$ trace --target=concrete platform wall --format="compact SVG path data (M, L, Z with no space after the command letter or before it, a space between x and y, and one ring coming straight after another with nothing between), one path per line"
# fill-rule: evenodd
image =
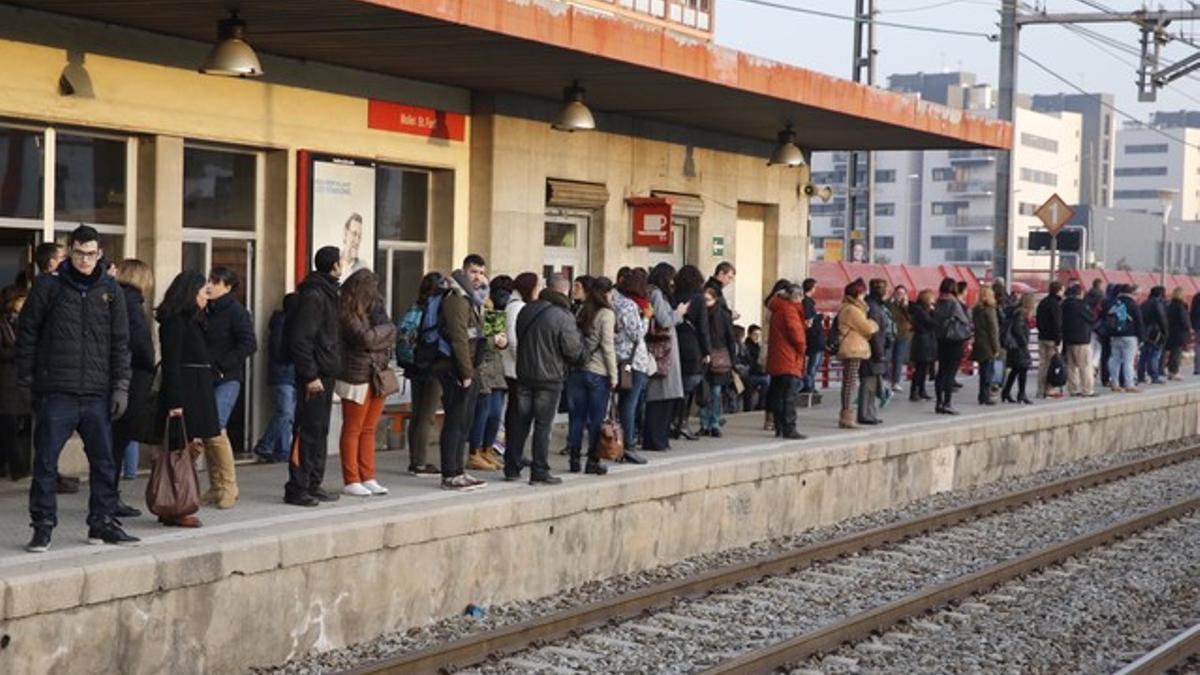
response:
M1072 460L1194 435L1200 430L1200 390L1114 398L1091 407L1034 408L1022 417L991 415L972 418L960 429L926 425L847 436L845 443L814 448L776 442L669 470L657 470L556 489L531 489L517 497L449 499L421 512L373 515L354 522L331 522L299 531L264 530L225 544L189 545L98 556L87 567L48 568L3 578L0 633L11 640L0 652L0 673L226 673L349 644L460 612L469 603L484 605L538 597L589 581L792 533L942 491L1023 474Z

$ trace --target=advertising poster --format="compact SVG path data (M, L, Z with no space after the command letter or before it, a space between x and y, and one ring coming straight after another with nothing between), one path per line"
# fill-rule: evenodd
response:
M375 169L373 164L336 159L315 159L312 166L311 240L310 251L314 252L325 246L337 246L342 252L342 281L359 269L372 269L374 262L375 238Z

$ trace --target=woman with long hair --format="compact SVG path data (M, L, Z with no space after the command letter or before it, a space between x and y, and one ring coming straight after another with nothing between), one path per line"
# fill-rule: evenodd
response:
M32 402L29 388L17 386L17 372L16 353L18 317L28 295L28 290L18 285L4 289L0 297L0 358L0 468L13 482L29 475L32 467Z
M954 389L956 373L963 358L964 346L970 335L971 323L960 299L957 283L953 278L946 277L939 286L939 297L934 310L938 339L938 369L935 384L935 392L937 399L936 413L954 415L960 414L951 406L951 399Z
M647 272L642 267L626 271L613 294L613 308L616 315L616 327L614 341L617 357L618 369L629 373L629 388L619 393L619 409L625 448L625 462L640 464L647 462L634 450L636 434L637 412L645 393L650 371L650 358L645 339L653 316L653 309L650 303Z
M516 329L518 318L522 309L528 304L537 300L541 279L535 272L522 272L513 279L512 290L504 309L506 317L507 348L501 352L508 398L504 416L505 440L506 444L505 453L509 451L507 447L519 423L518 401L519 383L517 377L518 336Z
M153 297L154 274L148 264L136 259L125 259L117 265L116 278L124 294L129 326L129 346L131 354L131 378L129 388L129 403L126 414L113 423L112 430L116 485L126 470L137 471L137 439L151 435L155 424L150 397L156 362L156 358L145 301L145 297ZM135 517L142 514L139 510L123 502L118 492L117 509L113 512L116 517ZM132 457L127 457L126 449L133 447ZM133 467L126 466L127 461L132 461Z
M388 382L391 378L379 375L390 368L390 352L396 338L396 327L386 314L379 288L379 277L364 267L353 273L341 284L338 307L341 371L335 382L335 391L342 401L342 426L339 445L344 485L343 493L352 496L364 497L387 494L388 490L376 480L375 448L376 432L386 397L391 392L378 390L376 382Z
M408 474L421 477L441 477L440 468L427 462L431 436L435 426L435 419L442 395L439 380L428 369L415 366L406 370L405 375L411 384L411 396L412 418L409 423L407 432L409 453ZM423 277L418 287L417 303L422 307L427 307L430 298L441 292L444 278L440 272L430 272Z
M504 468L504 457L494 448L504 413L505 399L508 388L502 354L508 352L506 327L498 325L497 318L502 315L507 322L506 307L513 293L513 279L506 275L497 275L488 283L489 295L484 304L486 340L479 341L479 364L475 371L480 384L468 446L470 455L467 468L474 470L500 470ZM496 337L504 334L504 350L497 346Z
M196 438L202 441L207 462L210 488L201 500L223 509L233 507L238 495L232 448L221 430L214 392L214 377L203 327L204 313L208 300L205 276L195 272L182 272L172 281L155 313L162 352L160 397L158 405L159 419L166 419L171 435L181 430L171 422L179 417L188 437L180 439L185 443ZM201 523L194 515L178 518L158 518L163 525L183 527L199 527Z
M704 288L704 302L710 345L710 359L705 375L705 381L709 389L708 401L700 409L700 435L718 438L722 437L722 396L725 387L732 385L733 361L737 340L733 331L733 324L727 311L722 304L721 290L709 285ZM713 364L712 355L721 353L723 349L729 363L721 364Z
M669 450L669 428L675 406L684 396L681 371L677 329L689 307L689 303L673 306L670 300L674 293L676 269L666 262L657 264L649 275L650 304L653 311L653 320L646 339L654 370L648 385L642 437L642 450L661 451Z
M704 378L710 358L709 321L704 295L704 277L698 268L692 265L684 265L675 278L675 292L672 300L677 308L687 306L682 322L676 328L678 341L683 393L683 400L676 405L672 437L696 441L699 437L692 433L689 427L691 409Z
M586 357L584 365L571 371L566 385L570 402L570 421L568 435L569 467L572 473L580 472L582 435L585 425L588 432L588 447L585 473L603 475L608 471L600 462L598 451L600 427L604 420L612 392L617 386L619 378L614 338L616 317L611 304L612 281L602 276L591 279L578 318L578 325L582 336L583 352Z
M859 371L862 360L870 357L871 351L869 340L879 329L878 323L867 318L867 306L865 300L868 285L860 277L845 287L843 300L837 316L838 328L840 339L837 357L843 362L843 374L841 390L841 406L839 416L839 428L856 428L855 413L853 406L855 389L858 385Z
M979 298L971 313L975 337L973 344L971 357L977 364L979 379L978 404L983 405L992 405L996 403L991 392L992 388L992 370L994 361L1002 355L999 318L997 314L997 302L993 287L982 286L979 291Z
M1032 356L1030 350L1030 319L1035 312L1036 298L1032 293L1027 293L1009 309L1010 314L1006 326L1008 333L1008 347L1005 352L1005 360L1009 370L1002 392L1002 400L1009 403L1033 404L1026 394L1027 373L1032 364ZM1018 385L1018 395L1016 399L1011 398L1013 383Z
M930 289L922 289L918 295L917 300L910 308L910 316L913 326L913 337L910 349L910 361L914 368L909 397L909 401L929 400L933 397L927 395L926 383L932 374L934 365L937 359L937 346L936 323L933 317L934 301L934 292Z

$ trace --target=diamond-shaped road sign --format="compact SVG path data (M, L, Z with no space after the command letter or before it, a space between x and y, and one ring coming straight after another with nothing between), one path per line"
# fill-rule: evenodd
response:
M1075 210L1066 203L1056 192L1035 211L1035 215L1042 221L1046 229L1052 236L1056 236L1066 223L1070 221L1075 214Z

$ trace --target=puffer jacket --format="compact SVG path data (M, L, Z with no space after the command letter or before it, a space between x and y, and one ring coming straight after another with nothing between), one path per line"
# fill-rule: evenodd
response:
M215 384L219 385L227 381L243 381L245 361L257 351L257 340L250 314L237 300L231 291L215 300L209 302L205 310L206 318L204 325L207 346L213 362Z
M587 356L583 351L582 340L567 296L549 289L542 291L537 301L526 305L521 311L517 323L518 345L517 370L518 380L522 387L541 388L557 388L565 382L570 368L583 365Z
M975 306L972 311L972 316L974 332L974 341L971 353L971 359L978 363L985 363L993 361L1001 356L1000 332L997 307L980 303Z
M447 282L448 288L442 302L441 311L445 337L452 350L452 356L448 358L439 356L436 368L450 367L449 361L456 370L460 380L467 380L474 376L476 358L483 335L482 305L473 299L465 276L461 270L453 273Z
M131 374L129 342L129 325L124 296L115 280L102 272L107 263L102 259L93 274L85 277L75 271L68 260L61 264L57 273L37 277L18 320L17 379L21 386L31 387L32 392L42 394L58 393L107 397L114 391L127 391Z
M15 359L17 335L16 328L17 318L15 314L0 318L0 415L28 415L33 411L29 389L17 386L17 369Z
M390 350L395 341L396 327L388 318L380 305L375 305L365 319L341 317L339 321L339 336L342 367L337 379L348 384L364 384L370 382L373 371L382 371L389 366Z
M931 363L937 361L937 326L932 309L916 303L910 306L909 314L912 320L913 328L913 341L910 348L909 358L911 363Z
M1092 310L1084 300L1076 297L1072 297L1064 300L1061 306L1062 310L1062 335L1064 344L1069 346L1074 345L1090 344L1094 321Z
M803 376L805 372L806 340L806 327L803 306L780 295L776 295L769 300L768 308L771 312L770 331L767 347L767 373L772 376Z
M295 311L285 321L285 338L295 371L297 384L302 386L316 379L333 379L341 372L340 338L337 312L338 294L338 282L333 276L315 271L308 275L297 289L298 300Z
M840 340L837 357L842 360L855 359L868 359L871 355L871 347L869 341L879 330L879 324L867 318L867 307L864 302L855 298L846 297L843 301L837 317Z

